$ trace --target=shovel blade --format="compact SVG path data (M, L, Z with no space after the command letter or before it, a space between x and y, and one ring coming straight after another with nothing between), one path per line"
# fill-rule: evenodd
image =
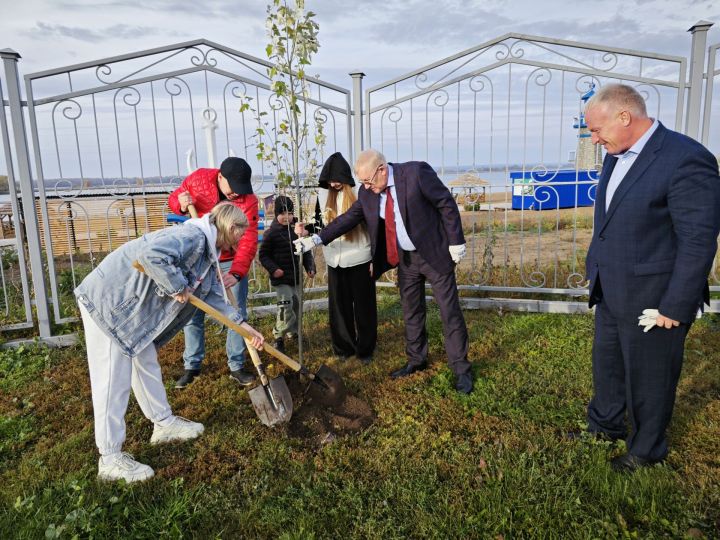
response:
M270 379L267 387L259 385L248 392L253 407L261 423L269 427L272 427L278 424L289 422L293 411L293 404L291 395L285 380L281 375L273 379Z
M347 394L343 381L339 374L327 366L323 364L315 375L315 379L311 381L308 387L307 392L310 397L317 402L323 405L331 407L336 407L345 401Z

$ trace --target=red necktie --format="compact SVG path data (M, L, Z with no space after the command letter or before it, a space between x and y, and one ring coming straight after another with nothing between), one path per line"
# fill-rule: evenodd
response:
M396 226L394 212L394 206L390 188L388 187L385 191L386 195L385 218L386 247L387 251L387 260L390 265L394 267L398 265L399 261L396 232Z

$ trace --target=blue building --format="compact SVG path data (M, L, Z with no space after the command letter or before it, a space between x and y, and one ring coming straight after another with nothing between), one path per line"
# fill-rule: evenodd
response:
M575 118L573 127L578 130L578 141L575 156L577 168L569 169L529 171L511 171L510 176L512 187L512 209L541 210L587 206L593 206L596 189L595 185L602 160L601 146L592 144L590 133L585 122L585 105L594 94L594 84L591 84L589 90L581 96L582 106L579 118Z

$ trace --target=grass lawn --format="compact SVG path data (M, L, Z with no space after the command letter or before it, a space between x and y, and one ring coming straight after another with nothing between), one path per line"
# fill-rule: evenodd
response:
M694 326L687 342L686 360L670 435L671 452L667 464L626 476L613 473L607 463L623 446L588 440L566 441L558 434L584 426L584 410L591 393L590 351L593 328L592 316L579 316L466 312L477 388L467 397L455 393L445 359L439 315L432 305L428 318L431 369L400 382L390 381L387 373L404 362L401 313L396 296L381 295L379 341L375 362L366 367L354 359L339 365L331 356L326 312L307 313L307 361L313 368L324 362L341 372L349 389L372 406L376 419L368 429L324 444L290 436L288 428L270 430L258 423L246 393L227 377L223 337L215 334L209 339L208 362L202 377L185 391L174 391L171 384L181 372L181 335L161 351L161 362L174 412L205 424L205 435L189 443L150 447L151 426L132 399L127 419L128 437L125 449L156 470L155 479L133 486L98 482L85 347L49 351L39 346L0 352L0 538L158 538L518 538L717 537L720 533L720 318L705 318ZM257 324L268 335L272 322L266 318Z

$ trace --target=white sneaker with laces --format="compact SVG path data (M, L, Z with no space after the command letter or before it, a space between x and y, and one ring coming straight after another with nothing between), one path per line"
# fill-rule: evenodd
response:
M124 452L118 452L118 453L100 457L98 468L98 478L102 480L111 481L124 480L128 483L146 480L154 476L154 471L150 466L140 463L134 460L131 454Z
M204 432L204 426L200 423L193 422L179 416L175 416L174 421L169 425L163 428L156 423L149 443L154 444L176 441L182 441L194 439Z

